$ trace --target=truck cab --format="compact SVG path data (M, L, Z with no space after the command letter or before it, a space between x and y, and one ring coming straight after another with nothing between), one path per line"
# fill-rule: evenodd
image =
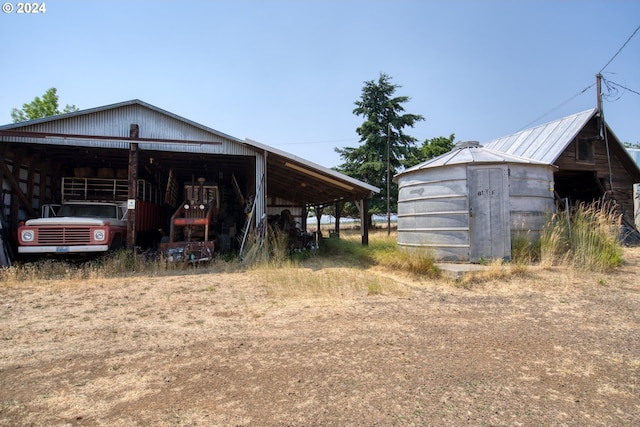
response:
M63 203L56 211L50 210L48 217L29 220L18 229L18 252L22 254L42 254L93 253L119 249L126 240L127 225L126 221L127 213L126 203L119 202L69 201Z

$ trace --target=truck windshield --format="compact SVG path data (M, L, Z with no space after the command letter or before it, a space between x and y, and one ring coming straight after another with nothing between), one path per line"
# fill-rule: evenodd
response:
M79 217L102 218L117 218L117 206L113 205L74 205L63 205L60 209L57 216L60 217Z

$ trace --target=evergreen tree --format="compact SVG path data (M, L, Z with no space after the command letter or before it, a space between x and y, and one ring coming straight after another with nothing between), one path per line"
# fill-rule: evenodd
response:
M370 213L382 213L387 211L387 164L390 170L388 175L391 179L398 170L405 167L405 162L411 158L417 140L403 131L407 127L413 127L416 122L424 120L423 116L405 113L404 105L411 99L407 96L393 96L400 86L391 83L391 77L381 72L377 81L366 81L362 89L360 100L356 101L353 113L364 118L364 122L355 130L360 136L360 143L359 147L335 148L344 162L336 170L381 189L380 193L374 196L370 202ZM391 211L397 213L397 186L390 181ZM356 212L347 212L348 215Z

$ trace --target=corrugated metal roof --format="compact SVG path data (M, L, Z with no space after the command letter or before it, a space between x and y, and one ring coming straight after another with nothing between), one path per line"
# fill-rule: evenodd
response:
M553 164L581 130L596 113L598 109L594 108L547 123L490 141L484 144L485 148L528 158L549 164Z
M335 179L349 183L355 186L360 187L375 193L379 193L381 189L331 169L322 166L294 155L275 148L271 147L247 138L246 143L252 147L267 151L271 157L271 155L279 156L285 160L289 160L300 164L309 169L314 170Z
M190 120L137 99L133 99L128 101L67 113L21 122L0 126L0 130L9 129L36 127L36 125L43 125L36 128L51 132L54 129L59 129L59 125L68 119L81 118L82 122L74 121L75 129L77 134L81 130L88 133L88 129L82 126L78 129L78 124L82 124L86 116L96 113L103 113L107 112L109 116L105 117L105 122L110 121L117 122L115 115L135 115L135 111L124 107L141 106L182 123L199 129L206 132L202 135L211 134L238 142L242 142L242 140ZM95 132L95 123L90 123L91 130ZM109 133L109 135L125 137L129 135L117 135L113 133ZM120 128L116 131L122 132Z
M463 142L456 145L453 150L437 157L412 167L397 175L396 176L415 171L430 168L454 165L463 164L498 163L546 164L546 163L502 152L482 146L476 142Z
M266 151L270 166L281 170L281 176L286 177L280 186L283 191L292 186L290 180L295 176L300 177L303 183L314 180L318 196L327 198L324 202L345 197L345 188L350 197L355 194L379 193L379 189L361 181L296 156L251 140L241 140L136 99L129 101L12 124L0 126L0 131L19 131L25 134L18 136L16 132L1 136L3 142L12 142L30 144L110 149L128 149L131 141L129 137L130 124L135 123L139 125L140 133L139 137L151 139L136 141L141 151L157 151L199 154L210 154L261 157ZM340 195L335 197L336 191L330 190L326 186L335 186ZM312 201L309 189L305 197ZM270 173L270 178L277 175ZM272 182L271 189L275 188Z

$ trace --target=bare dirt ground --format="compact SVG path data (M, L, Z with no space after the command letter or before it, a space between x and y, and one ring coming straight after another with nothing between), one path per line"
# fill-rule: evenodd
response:
M308 263L305 267L279 275L272 272L211 273L169 277L143 277L87 280L81 283L56 282L0 284L0 424L22 426L566 426L640 426L640 248L625 249L627 264L612 274L577 273L560 268L549 270L528 269L525 274L460 284L448 279L429 280L374 268L353 272L351 268ZM289 276L328 279L353 276L353 286L329 291L300 291L273 282ZM370 280L383 282L382 293L371 292Z

